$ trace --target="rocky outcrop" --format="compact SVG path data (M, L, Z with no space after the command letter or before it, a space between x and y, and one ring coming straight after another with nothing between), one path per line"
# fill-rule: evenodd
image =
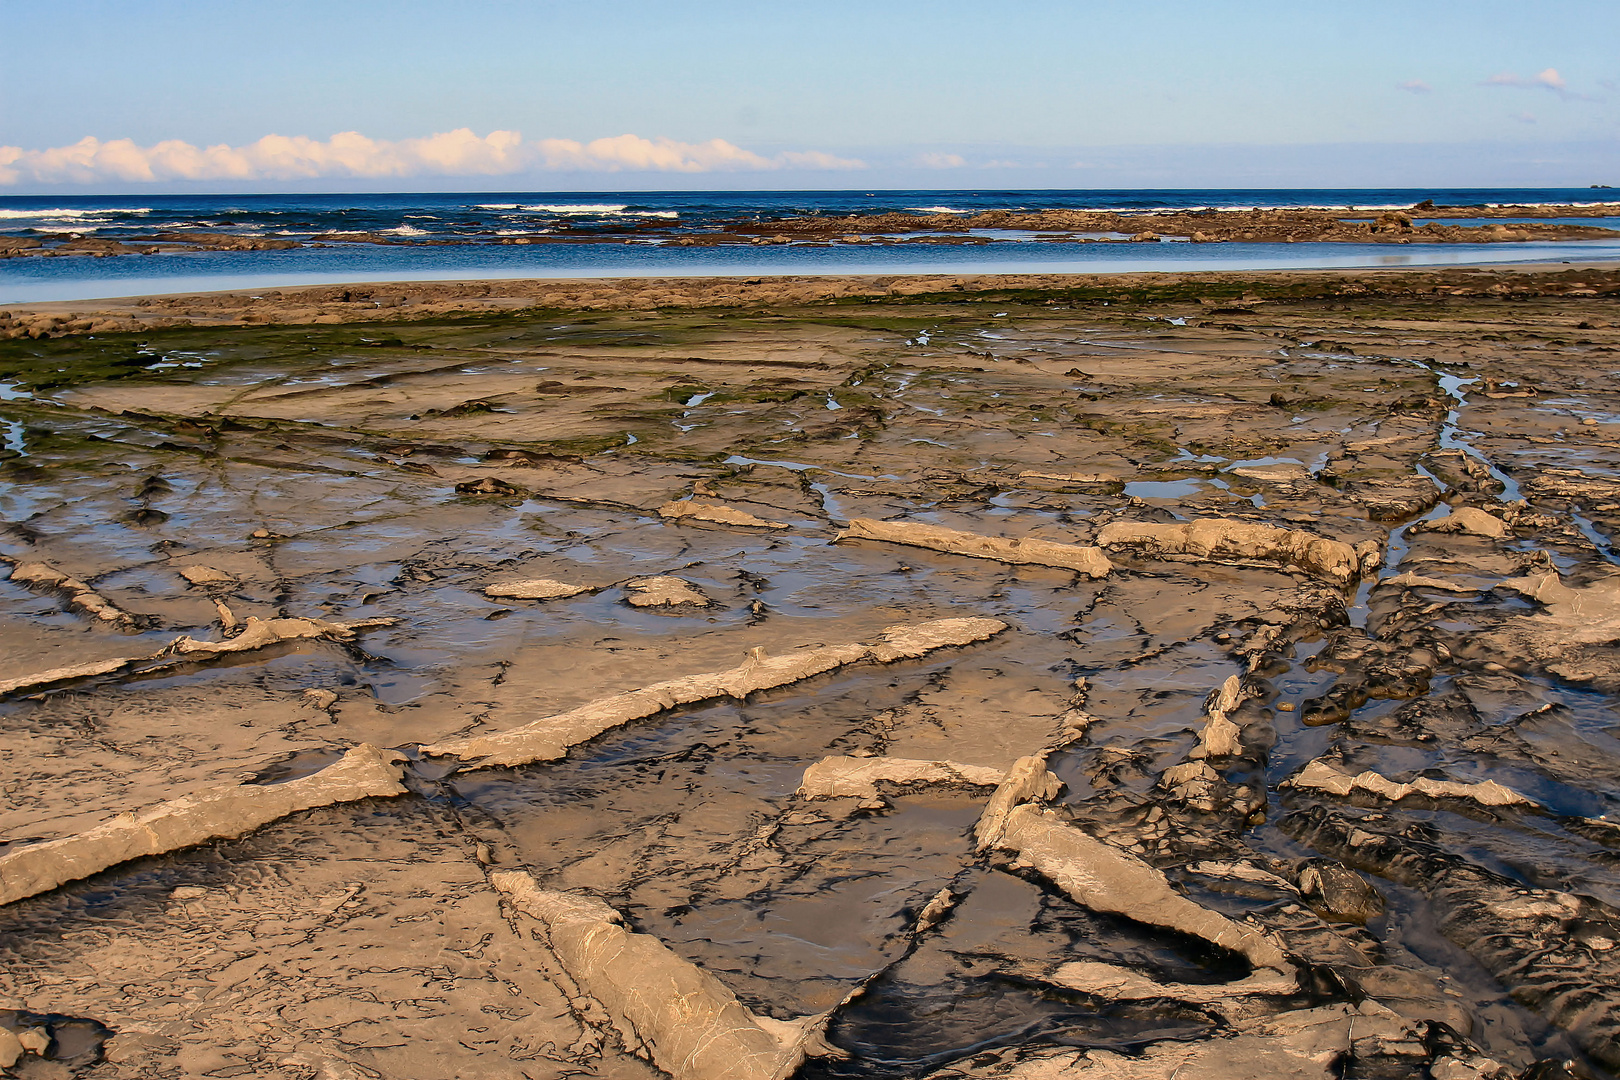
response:
M0 695L42 688L78 679L120 672L138 666L143 675L215 656L244 653L291 640L310 640L353 641L358 630L392 625L397 621L391 618L339 621L297 617L262 620L251 616L243 621L239 635L222 641L198 640L184 634L157 652L140 656L115 658L52 669L9 680L0 680Z
M1461 507L1445 516L1423 525L1424 531L1461 533L1488 538L1500 538L1507 534L1508 528L1502 519L1476 507Z
M1283 782L1280 786L1298 789L1322 791L1343 797L1359 791L1394 802L1415 795L1435 799L1455 799L1471 801L1486 807L1524 806L1538 807L1536 802L1494 781L1468 783L1420 777L1406 783L1396 782L1370 769L1351 776L1326 761L1317 759L1307 764L1297 775Z
M656 509L659 516L668 520L690 519L720 524L767 529L784 529L792 527L786 523L766 520L734 508L718 504L699 502L689 498L665 503Z
M848 529L837 536L836 541L864 539L882 541L1013 564L1028 564L1073 570L1091 578L1105 577L1113 567L1100 549L1090 546L1066 544L1034 538L1011 539L985 536L917 522L878 521L873 519L857 518L851 520Z
M720 698L742 699L756 691L786 685L857 662L886 662L920 656L940 648L972 644L1004 631L1008 625L993 618L959 618L886 628L874 643L855 643L804 649L777 657L768 657L762 649L754 649L743 665L726 671L695 674L600 699L581 707L502 732L440 742L421 747L430 756L459 758L476 768L523 764L560 759L569 748L611 729L679 705Z
M591 587L542 578L491 583L482 590L489 598L543 600L568 598L592 591Z
M935 786L996 787L1004 781L1006 774L1000 770L955 762L878 757L837 756L823 759L806 768L798 793L802 797L811 799L840 797L875 798L879 793L878 784L902 787Z
M374 797L391 797L407 793L401 781L403 754L362 744L347 752L339 761L311 775L279 784L245 784L216 788L133 813L125 813L100 826L78 835L26 845L0 856L0 905L41 893L136 858L167 853L218 839L239 837L298 811Z
M72 609L87 615L100 622L126 629L134 629L140 625L140 619L110 601L85 582L42 562L15 561L0 556L0 562L12 562L10 581L36 590L54 592L64 596Z
M1610 1070L1620 1067L1620 919L1620 911L1590 897L1528 886L1446 852L1427 839L1376 831L1369 824L1319 806L1291 814L1280 823L1285 832L1335 858L1424 892L1433 904L1442 933L1471 954L1522 1003L1535 1007L1554 1023L1568 1030L1586 1053Z
M539 924L538 938L548 947L573 984L571 1005L579 1012L605 1015L627 1051L650 1058L660 1071L677 1080L784 1080L798 1069L811 1049L826 1051L820 1035L827 1018L819 1015L784 1022L752 1013L715 977L674 953L655 937L630 930L616 910L591 897L541 889L530 875L519 870L493 873L490 879L519 919Z
M713 602L693 584L677 577L669 576L657 576L630 581L625 584L626 601L632 606L645 608L689 606L694 607L708 607Z
M1363 572L1363 557L1370 553L1359 551L1348 544L1303 531L1217 518L1202 518L1191 522L1167 524L1112 522L1100 529L1097 542L1104 548L1129 550L1151 557L1181 557L1211 561L1257 560L1293 567L1341 586L1354 582Z
M1017 856L1015 865L1034 869L1079 904L1095 911L1126 916L1138 921L1188 934L1246 957L1256 967L1289 971L1285 953L1256 929L1240 925L1176 892L1161 872L1127 852L1098 840L1030 803L1013 808L994 845Z

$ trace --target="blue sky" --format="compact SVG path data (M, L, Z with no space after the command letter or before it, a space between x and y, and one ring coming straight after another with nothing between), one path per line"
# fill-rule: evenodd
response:
M1516 2L1135 2L804 0L799 3L614 0L569 3L263 0L252 5L186 0L8 0L4 10L6 61L0 68L0 194L50 191L922 187L1258 186L1620 183L1620 2Z

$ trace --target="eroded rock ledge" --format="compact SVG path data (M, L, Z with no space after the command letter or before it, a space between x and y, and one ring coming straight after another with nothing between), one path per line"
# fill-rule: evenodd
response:
M1113 566L1098 547L1066 544L1034 538L1010 538L992 537L915 522L882 521L858 518L850 521L848 529L837 536L835 542L856 539L883 541L1011 564L1028 564L1073 570L1091 578L1101 578L1109 573Z
M826 1050L819 1036L827 1016L811 1016L790 1023L754 1014L713 976L675 954L655 937L628 929L617 911L595 898L541 889L530 875L519 870L493 873L490 880L518 916L539 924L541 937L575 985L573 997L587 996L605 1012L628 1052L644 1055L675 1080L783 1080L797 1070L810 1049Z
M996 619L978 617L946 619L886 628L876 642L844 644L805 649L776 657L766 656L763 649L755 649L746 663L730 670L691 675L593 701L581 707L502 732L434 743L420 748L427 756L460 758L474 768L519 765L562 758L569 748L624 723L654 715L675 706L724 697L741 699L754 692L797 682L844 666L867 661L882 663L921 656L936 649L973 644L1006 630L1008 625Z
M1100 529L1097 542L1104 548L1130 550L1152 557L1189 557L1200 560L1259 560L1296 568L1343 587L1358 579L1371 559L1376 566L1377 545L1353 546L1307 532L1220 518L1202 518L1191 522L1167 524L1112 522Z
M161 804L136 813L126 813L82 834L27 845L0 856L0 904L6 904L50 890L135 858L168 853L214 840L239 837L296 812L373 797L393 797L407 793L401 781L404 755L362 744L347 752L339 761L311 775L279 784L223 786Z

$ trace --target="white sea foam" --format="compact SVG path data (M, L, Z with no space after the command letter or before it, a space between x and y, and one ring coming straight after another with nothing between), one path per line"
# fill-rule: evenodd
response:
M527 204L516 208L527 211L566 214L614 214L624 211L628 208L627 204Z
M944 206L929 206L925 207L910 207L906 208L909 212L924 213L940 213L963 214L973 213L974 211Z
M430 234L428 230L408 225L402 225L391 229L381 230L381 235L411 236L421 236Z
M29 219L74 221L92 217L121 216L135 216L148 214L153 212L151 208L130 208L86 209L52 208L36 210L22 210L0 209L0 220L25 220Z
M674 219L679 218L679 211L634 211L629 209L627 204L527 204L512 208L529 212L554 214L568 216L642 217L649 218Z
M475 204L473 208L487 210L511 210L518 209L518 204Z

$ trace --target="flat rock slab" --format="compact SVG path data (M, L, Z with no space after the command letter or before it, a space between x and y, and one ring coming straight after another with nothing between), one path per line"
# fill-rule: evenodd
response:
M720 524L775 530L791 528L790 524L763 519L751 514L726 505L700 502L689 499L668 502L658 507L657 514L668 520L690 519Z
M669 607L684 606L709 607L713 602L693 584L675 576L656 576L628 582L625 586L626 602L635 607Z
M484 587L483 592L493 598L544 600L567 598L593 591L591 587L563 582L552 579L540 578L493 583Z

